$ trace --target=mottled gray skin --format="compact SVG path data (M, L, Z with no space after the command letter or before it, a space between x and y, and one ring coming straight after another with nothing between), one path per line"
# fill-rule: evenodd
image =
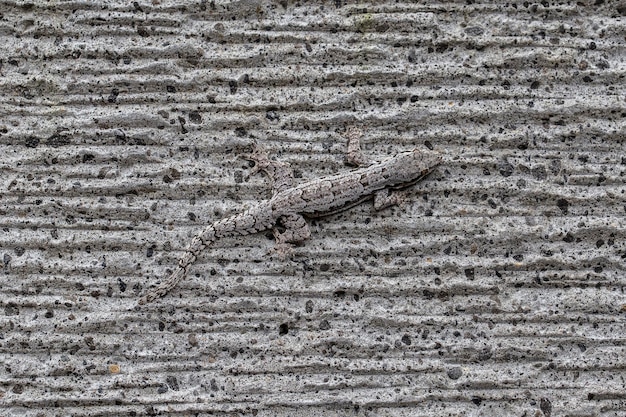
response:
M164 282L141 298L138 304L145 304L165 295L184 278L190 266L207 246L219 238L246 235L272 229L276 240L276 251L282 256L290 250L290 244L300 242L310 237L310 232L305 218L319 217L343 211L370 199L374 199L374 207L378 210L399 203L403 200L403 194L393 191L407 187L419 181L431 172L441 161L440 154L430 151L414 150L400 153L381 162L369 163L360 150L359 141L360 131L349 130L347 161L350 165L367 166L293 186L293 175L287 164L270 160L262 148L255 144L252 153L245 157L256 162L255 171L263 170L273 182L274 194L270 200L264 201L244 212L218 221L208 226L194 238L181 259L176 269ZM281 233L277 228L279 224L286 229Z

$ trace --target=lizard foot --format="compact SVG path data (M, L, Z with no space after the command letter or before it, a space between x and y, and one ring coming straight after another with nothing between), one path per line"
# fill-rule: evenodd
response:
M279 243L274 246L274 247L270 252L277 255L280 260L283 261L285 260L292 255L294 251L293 246L287 243Z
M274 193L283 191L293 186L293 173L288 163L281 162L270 160L268 154L264 148L253 141L252 146L252 152L247 154L242 154L241 158L251 161L255 163L250 172L245 178L246 181L253 175L258 172L264 172L271 180Z

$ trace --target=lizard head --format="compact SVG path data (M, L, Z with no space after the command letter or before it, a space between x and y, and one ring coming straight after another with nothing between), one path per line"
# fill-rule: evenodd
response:
M415 150L399 153L395 157L388 159L385 170L392 187L397 189L407 187L419 181L435 169L441 162L442 158L440 153L433 151L414 149Z

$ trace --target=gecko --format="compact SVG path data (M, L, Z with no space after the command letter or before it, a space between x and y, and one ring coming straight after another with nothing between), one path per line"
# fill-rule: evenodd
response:
M273 185L273 193L270 199L259 203L243 212L215 222L205 227L191 242L180 259L176 268L161 284L147 292L139 301L140 305L146 304L166 295L186 276L189 268L205 248L218 239L227 237L240 236L272 230L276 242L274 250L280 255L288 253L292 246L309 238L311 234L306 219L327 216L347 210L367 200L372 200L376 211L404 202L404 189L423 179L443 160L438 152L418 149L402 152L379 162L372 162L362 153L360 143L361 131L355 127L346 130L347 141L346 164L357 167L353 170L305 182L298 185L294 184L294 176L289 164L271 160L262 146L253 141L251 154L241 155L254 163L250 175L260 171L268 177Z

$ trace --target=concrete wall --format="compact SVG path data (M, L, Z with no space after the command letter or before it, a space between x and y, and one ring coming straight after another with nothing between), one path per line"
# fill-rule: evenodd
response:
M625 182L625 86L626 2L602 0L525 2L475 1L400 3L204 1L154 0L150 2L0 1L0 415L9 416L215 415L220 416L624 416L626 411ZM311 222L312 237L283 261L272 253L271 233L220 241L196 262L189 277L164 299L135 310L137 298L164 278L193 236L205 225L269 197L269 184L261 175L246 179L251 166L237 155L254 139L292 166L301 181L343 171L344 131L353 125L363 129L365 153L377 159L414 146L442 151L445 161L429 178L412 188L405 206L377 212L367 203L347 212Z

